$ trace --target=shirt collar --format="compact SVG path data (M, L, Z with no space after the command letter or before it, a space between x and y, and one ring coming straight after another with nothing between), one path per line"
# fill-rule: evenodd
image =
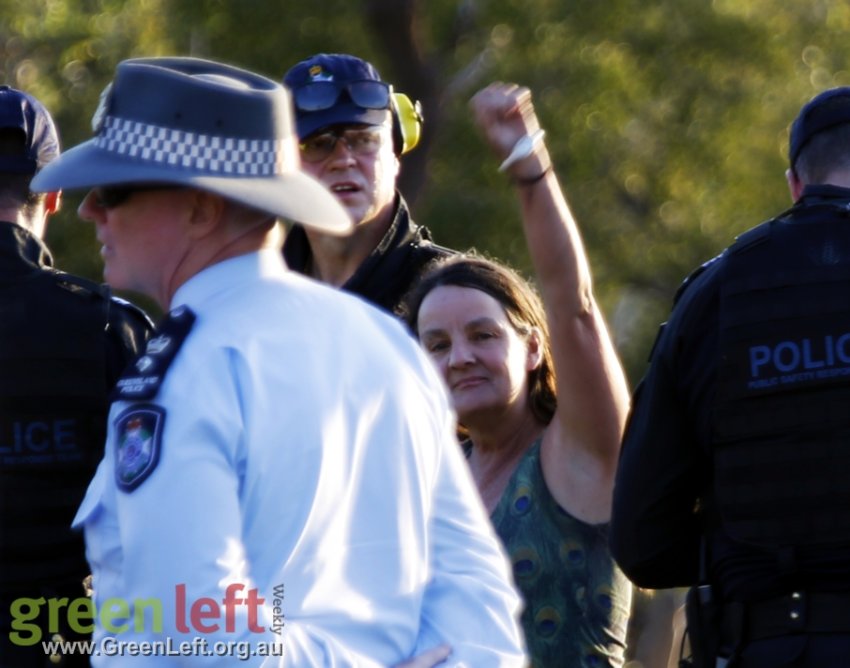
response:
M171 300L170 311L182 304L196 311L212 297L225 291L243 286L264 277L279 275L287 269L279 249L271 248L230 258L207 267L193 276L177 289Z
M805 186L802 195L803 198L815 198L838 199L850 199L850 189L836 185L826 184L810 184Z

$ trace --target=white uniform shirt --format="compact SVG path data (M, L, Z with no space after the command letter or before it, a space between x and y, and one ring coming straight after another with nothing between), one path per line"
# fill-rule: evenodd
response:
M155 397L148 402L116 402L111 408L106 453L74 522L84 526L97 608L95 639L101 649L126 655L93 657L93 666L132 665L389 666L444 641L455 650L446 665L485 667L524 665L523 644L517 620L520 604L505 557L482 506L454 436L454 424L440 380L416 344L399 323L360 300L287 271L278 251L264 251L220 262L195 276L176 292L171 306L187 305L198 316ZM120 417L147 404L164 411L157 459L149 475L129 493L116 483L116 449L127 444L130 430ZM236 661L233 656L196 656L202 649L212 654L217 642L275 646L282 657ZM162 622L156 624L150 601L160 601ZM147 646L156 656L125 656ZM161 656L166 637L172 656ZM229 606L225 600L229 583L234 585Z

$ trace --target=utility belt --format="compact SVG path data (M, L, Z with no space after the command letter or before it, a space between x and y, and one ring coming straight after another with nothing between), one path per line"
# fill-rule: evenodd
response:
M747 603L727 603L721 606L720 617L720 639L722 645L752 642L779 636L798 634L850 634L850 593L827 593L800 590L762 601Z
M733 667L737 656L746 644L776 637L800 634L850 634L850 593L824 593L799 590L761 601L745 603L741 602L716 602L709 585L691 588L686 599L687 634L690 646L690 657L680 656L680 667L709 668Z

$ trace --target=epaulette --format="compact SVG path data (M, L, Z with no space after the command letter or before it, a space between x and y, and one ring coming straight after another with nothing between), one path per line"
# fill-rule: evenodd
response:
M148 327L152 329L155 327L154 323L148 314L140 307L132 302L114 295L109 294L110 301L120 306L127 311L134 315Z
M414 237L416 246L420 248L426 248L434 253L435 257L444 257L456 254L456 250L440 245L434 242L431 231L427 227L420 225L415 225L415 230Z
M445 258L456 255L457 251L453 249L437 244L430 240L425 244L418 244L418 247L426 249L431 252L434 258Z
M736 236L735 241L724 251L701 265L688 276L682 283L676 292L673 301L674 305L678 302L686 290L692 285L696 278L704 272L726 254L737 254L753 247L767 240L770 234L770 228L775 219L770 221L760 224Z
M777 218L773 220L763 223L744 232L736 237L734 242L727 251L731 254L736 254L747 250L766 241L770 234L770 230L771 226Z
M112 305L117 305L125 313L135 318L142 327L150 330L154 329L154 323L148 315L142 308L131 302L113 295L111 289L108 284L96 282L82 277L57 270L53 270L54 279L59 287L82 297L90 298L94 297L103 300L107 315L107 321L109 321L108 315L109 309Z
M723 253L718 255L703 263L689 274L680 285L675 294L673 300L673 305L675 306L685 292L694 282L697 278L722 257Z
M117 382L111 396L112 400L136 401L153 398L158 392L168 370L195 322L195 314L188 306L179 306L170 312L159 325L155 336L148 341L144 352L127 368L122 376Z
M96 296L108 300L110 292L108 286L93 281L82 277L57 270L52 270L53 275L59 287L82 296Z

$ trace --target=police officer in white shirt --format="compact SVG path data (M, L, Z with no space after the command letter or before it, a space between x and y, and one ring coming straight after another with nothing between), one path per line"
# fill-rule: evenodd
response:
M106 452L74 523L84 528L94 585L95 665L233 665L235 655L249 666L394 666L444 643L452 648L445 666L521 666L526 658L517 619L519 604L506 561L481 506L454 437L454 425L439 378L398 322L359 300L287 271L280 255L282 217L329 233L345 233L351 225L343 209L321 185L300 171L287 90L269 79L223 64L188 58L156 58L122 61L94 117L95 138L64 153L35 177L34 190L88 189L79 215L95 222L109 284L151 296L170 313L133 369L120 380L110 413ZM58 614L78 614L85 606L72 602Z

